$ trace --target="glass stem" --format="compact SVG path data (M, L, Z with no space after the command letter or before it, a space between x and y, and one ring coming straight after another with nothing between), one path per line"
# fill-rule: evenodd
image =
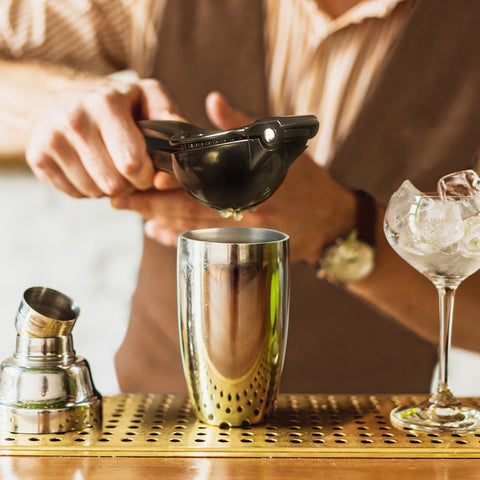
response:
M449 355L451 342L452 320L453 315L454 299L457 287L456 285L452 286L437 286L439 298L440 337L439 346L439 377L437 391L438 394L444 393L446 394L450 394L448 382Z

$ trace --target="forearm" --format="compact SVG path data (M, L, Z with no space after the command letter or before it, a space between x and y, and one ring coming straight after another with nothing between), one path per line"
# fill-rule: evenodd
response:
M375 235L376 251L375 267L372 273L363 279L346 285L347 289L429 341L436 342L438 327L438 309L435 289L430 281L415 270L398 256L387 242L383 229L384 208L377 204ZM311 244L310 248L302 248L300 257L313 264L323 254L323 250L338 238L345 237L355 226L355 205L352 193L336 182L316 166L316 172L312 170L308 173L308 177L318 176L317 182L323 188L314 190L307 204L311 205L312 219L305 241ZM315 243L319 252L315 258L311 256ZM292 244L298 243L296 239L292 237ZM329 197L335 201L328 204ZM321 193L330 192L326 197ZM320 224L315 225L316 220L320 220Z
M87 78L87 74L78 72L66 67L39 62L17 61L12 61L0 59L0 103L2 107L0 111L0 156L14 156L23 155L32 121L36 114L42 107L46 99L55 95L74 83Z
M377 214L375 238L376 244L376 258L373 272L360 281L349 283L345 288L427 340L437 344L439 327L438 298L436 290L431 282L402 259L387 242L383 229L383 222L385 209L377 204ZM285 230L290 231L293 257L297 259L301 258L313 265L321 255L325 247L339 238L345 237L355 226L354 204L352 200L352 193L337 183L321 169L306 162L297 161L292 167L289 173L298 176L298 186L313 181L312 185L321 185L321 188L304 188L305 193L301 201L310 216L308 220L302 219L302 228L291 231L291 225L285 225ZM480 330L473 325L480 309L479 283L480 275L473 275L460 286L456 299L453 343L461 347L480 351ZM292 200L290 195L283 208L287 209ZM292 180L288 175L285 184Z
M387 241L383 231L384 209L378 205L378 216L376 235L377 252L375 269L369 276L362 280L348 285L349 290L378 308L424 338L434 343L438 342L439 321L438 296L436 289L432 283L397 255ZM475 323L480 307L479 284L480 276L474 275L460 285L456 298L454 315L452 343L460 347L480 351L480 332Z
M377 204L377 221L375 238L376 244L376 258L374 271L362 280L351 283L347 287L352 293L356 294L422 337L435 343L438 335L438 304L436 291L432 283L403 260L392 248L387 242L383 229L384 208Z

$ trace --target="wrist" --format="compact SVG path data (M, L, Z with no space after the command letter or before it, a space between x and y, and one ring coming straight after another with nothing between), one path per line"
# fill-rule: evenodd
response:
M336 238L334 242L325 247L318 261L317 276L333 282L342 284L354 282L363 279L372 272L375 262L375 241L377 208L374 199L362 190L353 192L355 198L354 221L347 235L342 235Z
M343 191L332 197L332 205L328 207L329 214L328 218L324 218L321 228L322 234L319 245L317 242L317 249L315 257L315 263L322 256L326 248L334 243L337 239L346 237L355 228L356 208L356 197L354 192L342 188Z

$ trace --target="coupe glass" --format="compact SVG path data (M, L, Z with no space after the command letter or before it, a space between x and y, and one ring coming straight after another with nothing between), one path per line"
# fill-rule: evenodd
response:
M393 248L401 257L430 280L437 289L439 298L440 329L439 354L439 374L437 390L422 404L395 408L390 415L392 424L398 428L438 432L444 431L469 432L480 429L480 411L472 407L464 405L451 393L448 382L448 359L451 340L452 319L455 293L461 282L480 268L480 196L448 197L444 198L431 194L423 194L412 185L408 180L396 191L390 200L385 214L384 227L386 237Z

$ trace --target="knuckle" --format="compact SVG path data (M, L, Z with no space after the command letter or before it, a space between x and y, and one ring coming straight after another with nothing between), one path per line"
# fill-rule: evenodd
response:
M104 197L105 195L101 190L97 189L92 189L89 195L90 197L98 199Z
M43 175L49 170L51 163L51 158L45 153L41 153L31 152L27 151L26 156L27 163L35 170Z
M68 114L65 122L68 129L72 132L79 136L83 136L87 133L89 126L89 122L88 117L85 111L81 108L77 108Z
M83 181L79 183L78 187L77 187L82 194L86 197L91 198L101 198L105 196L105 192L102 191L95 183L88 181L83 180Z
M114 89L107 89L99 99L99 104L104 108L110 110L117 105L123 101L123 95L118 90Z
M140 160L137 155L131 155L125 158L124 158L119 167L120 172L127 177L134 177L138 175L142 172L143 166L142 162Z
M64 137L62 133L58 131L53 131L50 135L46 141L46 147L49 151L54 152L56 152L60 150L64 142Z
M91 93L88 98L87 101L88 108L94 113L99 112L110 112L120 105L122 105L126 102L126 98L128 94L128 91L119 90L113 86L107 86Z
M111 179L107 181L106 181L102 189L106 195L111 196L119 195L125 192L128 186L125 182L120 179Z

